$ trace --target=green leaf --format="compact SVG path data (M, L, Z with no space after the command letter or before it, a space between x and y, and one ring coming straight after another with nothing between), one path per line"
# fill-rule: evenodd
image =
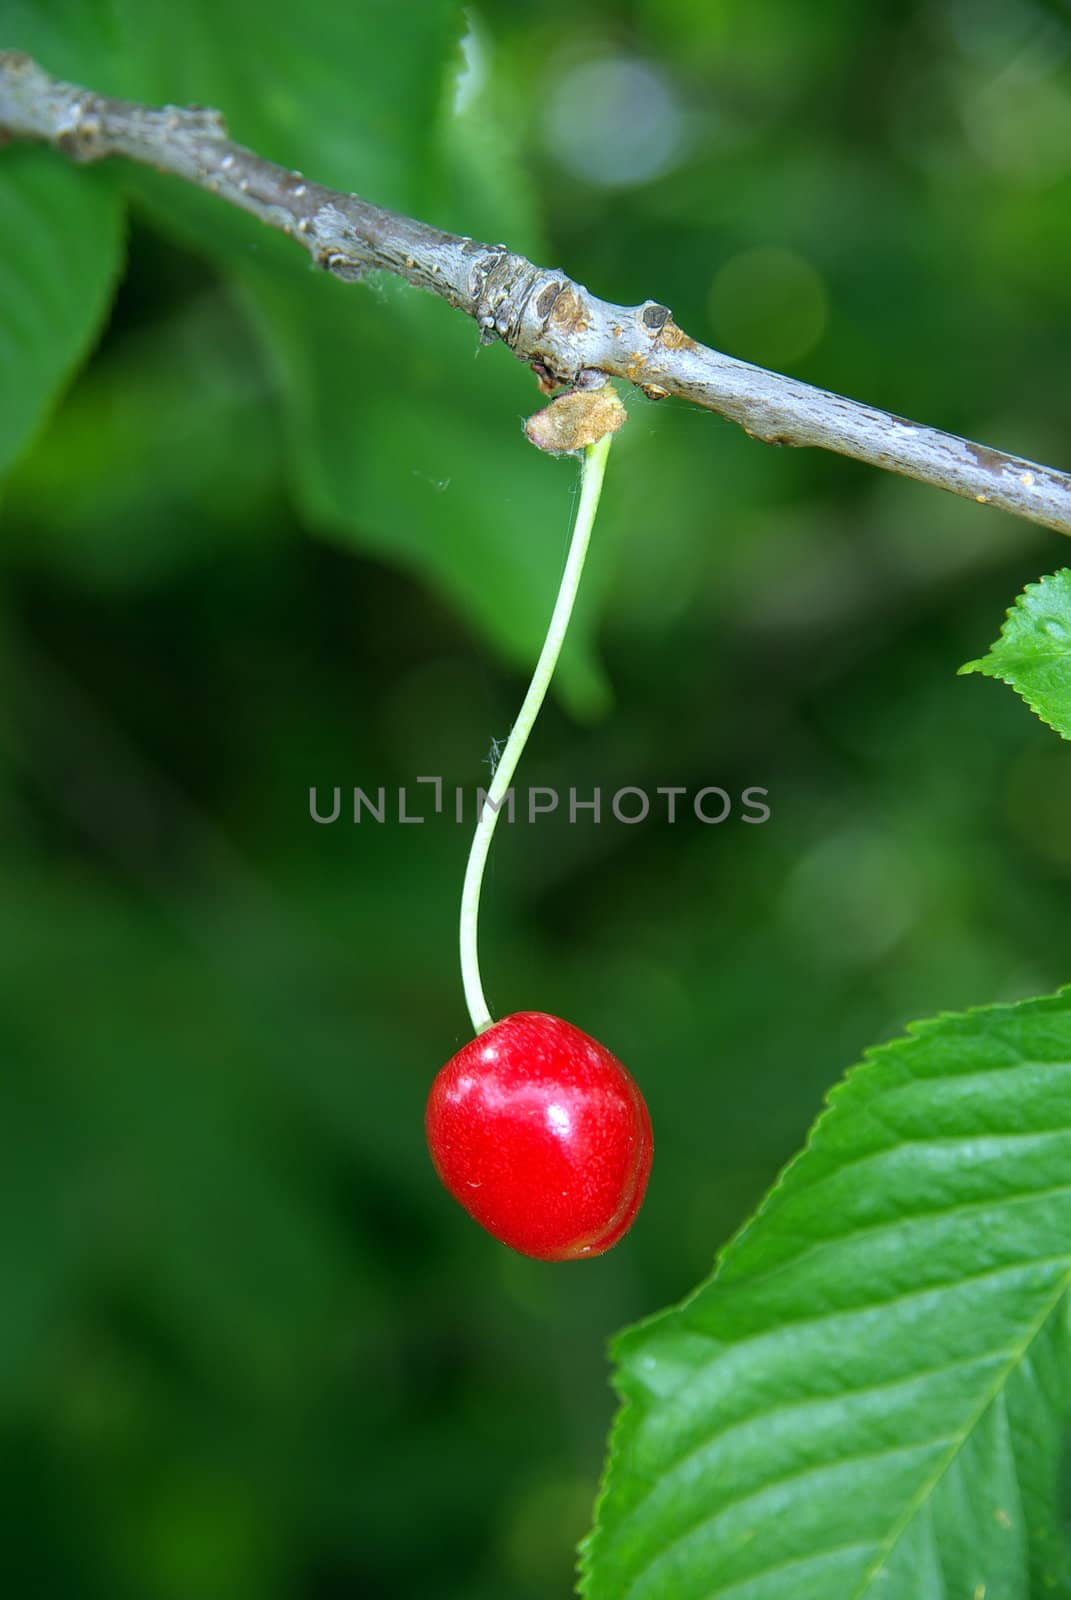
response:
M238 284L278 384L290 487L311 525L432 581L519 669L532 665L552 606L571 509L576 469L541 457L524 439L520 423L540 402L529 374L501 348L480 351L474 326L432 298L391 282L342 287L313 268L296 245L210 196L152 172L118 163L117 181L149 208L157 228L214 259ZM109 11L112 47L104 87L137 100L218 105L236 139L317 179L461 232L505 238L539 256L543 244L528 181L517 150L518 104L477 15L445 0L408 12L384 0L341 9L331 0L307 0L298 10L281 0L238 0L222 9L203 0L161 10L116 0ZM576 711L591 715L604 705L608 691L592 645L593 606L578 611L560 667L560 686ZM63 4L63 73L96 86L101 80L99 30L76 26ZM48 27L24 5L17 42L54 66ZM67 189L84 188L88 177L47 154L40 158Z
M702 1287L686 1303L622 1335L615 1345L623 1400L594 1531L584 1546L582 1592L592 1600L970 1600L1071 1594L1058 1484L1071 1387L1071 989L1054 997L916 1024L907 1037L871 1052L832 1095L806 1146Z
M478 351L474 327L442 303L389 280L361 293L325 276L306 277L296 287L288 275L247 269L248 304L275 360L284 394L294 491L313 525L372 551L435 583L518 668L533 666L553 605L577 477L576 464L544 456L529 445L519 422L528 397L526 376L502 348ZM596 711L604 700L603 680L586 643L572 634L562 660L570 702L582 714Z
M526 105L496 54L491 36L472 7L465 9L466 28L460 30L457 45L447 64L441 104L428 152L433 161L435 199L448 228L489 242L504 240L534 260L545 260L547 254L532 182L524 160L522 133L526 120Z
M418 8L399 8L389 0L363 0L360 5L341 6L330 0L309 0L297 7L284 0L186 0L182 6L146 7L141 0L113 0L124 42L126 92L148 101L209 104L223 113L232 136L267 158L300 169L321 184L357 191L379 204L417 212L426 198L426 141L439 104L445 67L452 58L465 21L456 0L427 0Z
M103 93L121 93L122 50L117 30L114 0L4 0L2 16L3 32L0 48L23 51L35 57L44 68L62 80L78 83Z
M1071 569L1064 568L1027 587L1008 612L999 637L987 655L960 668L962 674L979 672L1012 686L1035 714L1063 737L1071 740Z
M74 386L52 420L10 473L5 484L5 549L26 565L73 576L86 585L126 590L166 578L220 550L227 536L243 541L250 557L262 552L278 525L277 510L283 496L276 422L253 333L235 313L231 295L218 291L205 293L125 337L113 339Z
M17 458L43 422L75 370L89 352L106 315L122 261L122 204L106 174L79 172L48 151L24 146L0 150L0 216L3 220L4 246L0 256L0 473Z
M212 199L152 174L132 173L127 180L150 206L156 225L217 259L237 280L278 382L291 487L310 525L432 581L518 668L534 662L553 602L571 509L576 469L540 457L523 438L520 421L541 402L528 373L501 348L480 351L474 325L433 298L378 276L362 286L344 285L313 268L295 245ZM317 179L465 233L504 235L537 251L541 244L528 184L516 154L509 86L497 72L490 42L475 18L442 1L405 15L385 1L341 12L332 0L269 7L271 25L251 2L225 11L197 3L170 10L166 30L142 28L140 8L125 6L131 56L142 62L135 93L151 99L219 104L237 138ZM606 702L605 683L591 644L591 610L580 612L562 660L562 686L574 709L590 715ZM260 42L252 67L247 50L251 36Z

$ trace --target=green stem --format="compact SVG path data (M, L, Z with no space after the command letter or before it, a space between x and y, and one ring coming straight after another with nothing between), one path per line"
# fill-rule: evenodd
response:
M612 434L608 434L585 449L581 481L581 492L568 555L544 643L518 716L494 772L472 842L463 886L460 921L460 956L465 999L475 1033L480 1034L493 1024L482 986L478 955L478 916L483 875L500 808L510 788L519 760L544 700L559 657L574 606L600 496Z

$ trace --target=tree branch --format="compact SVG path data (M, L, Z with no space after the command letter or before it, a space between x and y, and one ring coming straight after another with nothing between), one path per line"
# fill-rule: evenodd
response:
M57 81L22 53L0 51L0 136L44 140L79 162L120 155L184 178L295 238L321 266L343 280L357 280L369 269L384 269L435 293L476 320L483 343L501 339L536 371L543 386L594 387L608 375L633 381L652 399L672 395L721 414L764 442L829 449L1071 534L1071 475L923 426L718 353L695 342L676 325L668 308L652 301L629 308L601 301L559 270L542 269L510 249L447 233L312 182L230 141L220 113L199 108L152 108L113 99Z

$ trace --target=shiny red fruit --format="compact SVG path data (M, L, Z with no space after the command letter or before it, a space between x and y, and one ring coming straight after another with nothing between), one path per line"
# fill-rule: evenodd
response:
M438 1072L427 1101L426 1134L434 1166L449 1193L496 1239L523 1254L545 1261L598 1255L613 1246L631 1226L642 1201L652 1161L652 1129L643 1096L630 1074L604 1046L571 1024L550 1015L528 1012L507 1016L466 1045Z

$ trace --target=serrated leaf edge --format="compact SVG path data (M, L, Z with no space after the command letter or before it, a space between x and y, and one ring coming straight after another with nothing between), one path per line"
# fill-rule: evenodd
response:
M793 1171L814 1147L838 1101L851 1093L858 1075L913 1040L921 1040L951 1023L968 1024L989 1016L1010 1016L1027 1009L1055 1006L1071 1001L1071 983L1048 995L1027 997L1016 1001L989 1003L959 1011L943 1010L929 1017L908 1022L900 1035L865 1049L862 1055L824 1094L822 1106L799 1151L782 1167L755 1211L717 1252L711 1273L678 1301L619 1331L610 1341L609 1353L616 1366L610 1381L620 1405L611 1427L603 1469L594 1503L592 1527L578 1545L576 1593L586 1600L593 1577L592 1564L601 1531L601 1512L609 1494L619 1451L627 1446L627 1436L641 1400L625 1364L625 1345L639 1335L681 1312L716 1281L729 1252L775 1207ZM971 1422L899 1522L880 1559L868 1571L850 1600L860 1600L881 1566L1005 1384L1009 1373L1019 1363L1071 1288L1071 1264L1055 1294L1045 1306L1015 1360L1007 1363L1000 1378L972 1416Z

